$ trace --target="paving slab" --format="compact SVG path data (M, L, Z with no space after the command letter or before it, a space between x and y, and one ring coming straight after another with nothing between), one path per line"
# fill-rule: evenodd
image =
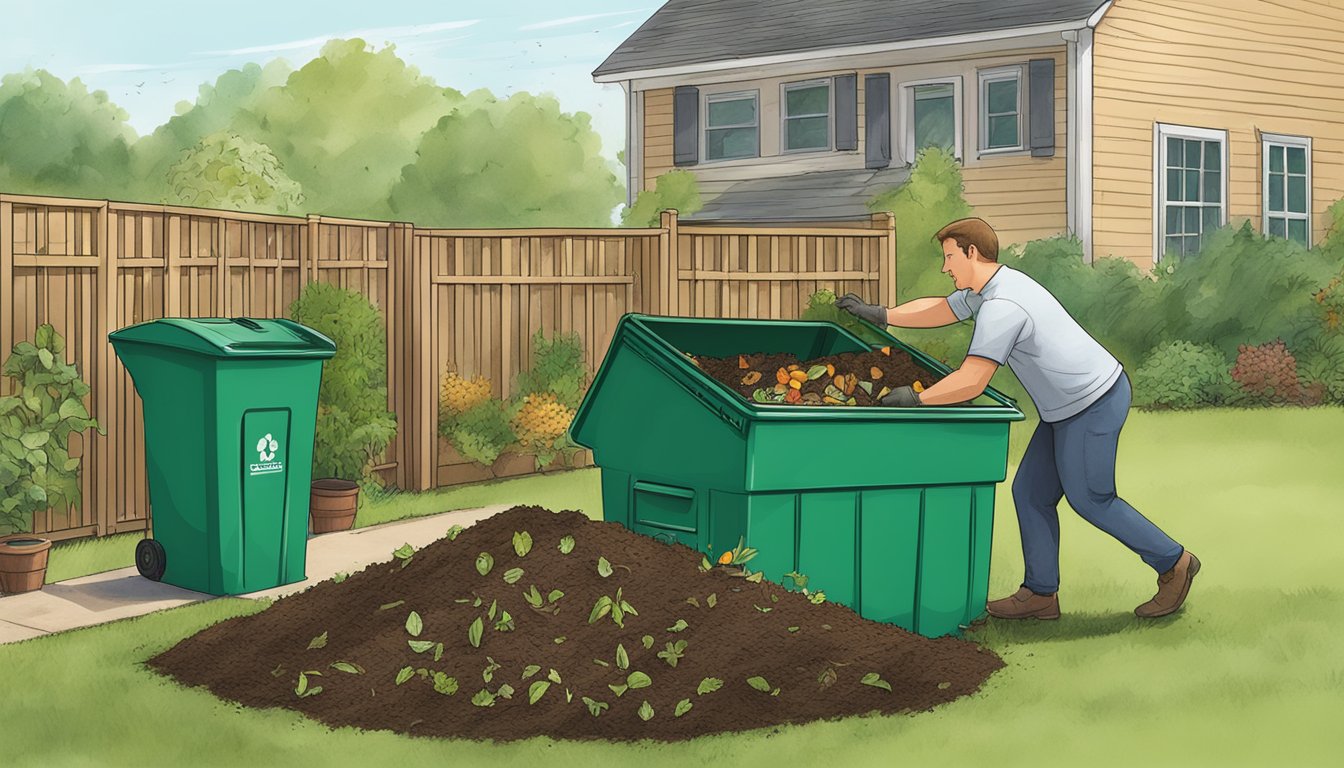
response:
M215 598L214 596L143 578L134 566L46 585L42 590L0 597L0 644L18 642L47 634L106 623ZM487 507L455 511L312 537L307 541L306 580L240 596L248 598L275 598L298 593L341 572L354 573L372 564L391 559L393 550L407 543L419 549L443 537L454 524L467 527L513 506L496 505Z

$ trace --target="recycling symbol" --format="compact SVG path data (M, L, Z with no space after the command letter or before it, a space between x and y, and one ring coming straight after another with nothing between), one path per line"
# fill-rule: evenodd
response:
M273 460L278 449L279 445L272 435L268 433L258 442L256 449L262 462L269 462Z

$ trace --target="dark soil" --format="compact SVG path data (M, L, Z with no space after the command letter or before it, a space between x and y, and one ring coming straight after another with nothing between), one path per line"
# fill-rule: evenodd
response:
M781 368L790 373L790 366L805 373L815 366L833 365L833 374L828 371L816 378L800 382L799 395L789 397L785 404L808 405L847 405L851 396L856 406L878 406L882 390L912 385L917 381L925 388L943 378L919 366L908 352L895 348L887 348L891 354L885 354L879 349L858 353L845 353L804 361L790 355L754 353L728 358L694 357L694 361L709 375L752 401L754 391L761 389L778 394L780 387L788 387L777 379ZM826 401L828 385L844 391L843 403ZM871 391L860 383L871 383Z
M328 724L430 736L508 741L542 735L554 738L675 741L715 733L862 714L925 710L973 692L1004 663L993 652L962 639L927 639L890 625L866 621L839 604L813 604L801 593L743 579L741 567L718 566L702 572L702 556L685 546L664 544L613 523L591 521L578 512L515 507L414 553L408 567L395 560L279 600L263 612L213 625L149 661L149 666L190 686L205 686L219 696L250 706L291 708ZM622 630L609 615L588 623L594 602L618 589L639 614L626 616ZM564 590L554 614L534 610L523 596L533 584L544 598L554 589ZM516 628L501 632L485 617L492 601L511 614ZM648 674L652 684L617 696L608 685L624 683L635 670ZM674 641L686 641L685 653L674 668L656 654ZM472 704L478 691L497 693L507 683L515 692L485 707ZM418 654L407 644L411 639L444 644L441 661L435 662L433 649ZM560 680L529 705L530 685L547 679L553 669ZM514 553L514 532L529 532L534 546L523 558ZM435 692L434 672L456 678L456 694ZM479 649L469 644L468 627L479 616L485 626ZM724 681L721 689L698 696L696 687L709 676ZM308 672L308 691L320 685L322 692L302 697L295 693L300 673ZM488 576L478 574L477 557L483 550L495 558ZM874 671L892 687L890 691L859 682ZM407 627L411 610L421 617L423 630L414 638ZM398 672L406 667L427 670L397 685ZM628 653L629 670L617 668L617 643ZM576 541L571 553L562 555L557 545L568 534ZM599 555L609 559L613 572L605 579L598 571ZM594 717L583 696L610 706ZM517 583L507 584L503 575L512 568L525 569ZM359 666L363 673L342 672L331 666L339 661ZM770 690L757 690L747 680L763 676ZM654 713L646 722L637 713L646 700ZM679 717L673 713L683 698L694 706ZM524 680L529 664L541 670ZM484 680L491 658L498 667ZM673 633L679 619L688 626Z

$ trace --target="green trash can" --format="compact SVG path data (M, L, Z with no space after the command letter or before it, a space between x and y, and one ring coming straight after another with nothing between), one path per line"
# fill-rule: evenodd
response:
M153 538L137 544L136 565L145 577L213 595L241 594L304 580L313 443L322 362L335 354L333 341L302 325L283 319L167 318L126 327L108 335L116 353L128 370L142 401Z
M1006 478L1009 424L1025 418L1012 399L992 389L968 407L804 407L751 402L701 371L684 356L728 357L748 353L788 353L803 360L871 348L840 325L826 322L680 318L627 314L620 320L605 358L570 427L573 441L591 449L601 477L604 518L647 535L715 554L738 544L740 536L759 553L748 566L780 584L790 570L808 576L810 588L872 620L895 624L930 637L952 634L984 613L987 594L995 485ZM922 367L944 376L946 366L883 332L884 344L910 352Z

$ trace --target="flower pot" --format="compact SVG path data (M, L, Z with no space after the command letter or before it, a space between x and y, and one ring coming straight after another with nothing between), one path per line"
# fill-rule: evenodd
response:
M310 495L310 513L312 532L316 534L347 530L351 528L356 515L359 489L355 482L337 479L325 478L312 481Z
M51 541L29 534L15 534L0 538L0 593L13 594L41 589L44 583Z

